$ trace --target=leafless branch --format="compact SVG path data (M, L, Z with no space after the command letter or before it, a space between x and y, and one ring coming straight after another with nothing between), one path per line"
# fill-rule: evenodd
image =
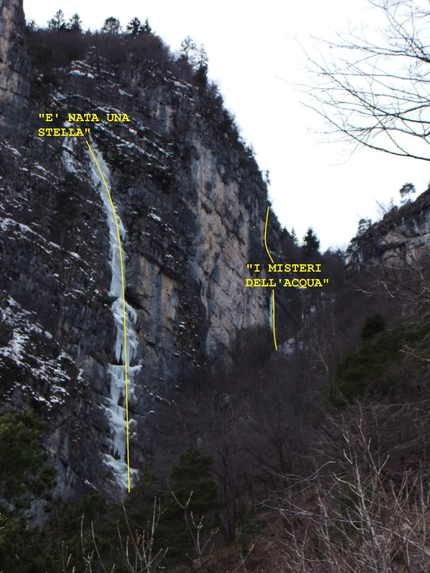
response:
M316 80L310 85L302 85L301 89L309 96L304 104L318 113L324 120L329 129L325 134L336 135L355 144L398 156L410 157L430 161L430 154L426 148L430 131L430 69L426 69L430 61L430 38L428 33L430 21L430 11L418 8L417 0L398 2L386 0L374 0L370 3L385 15L386 21L385 35L378 43L368 38L364 30L358 32L351 30L345 34L338 34L335 40L318 40L322 48L317 58L306 53L310 71Z

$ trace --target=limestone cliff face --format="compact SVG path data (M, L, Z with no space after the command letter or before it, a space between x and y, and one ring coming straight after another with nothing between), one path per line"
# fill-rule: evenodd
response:
M20 128L26 129L23 125L17 127L16 120L21 115L21 125L23 117L22 112L27 107L30 90L30 70L29 59L24 47L25 20L23 11L22 0L0 0L0 126L2 130L2 134L11 136Z
M382 261L383 263L400 267L404 264L411 264L430 249L430 189L428 189L413 202L408 203L399 208L395 208L386 214L381 221L371 226L360 236L355 238L352 243L353 253L350 264L351 268L359 269L362 265Z
M119 354L112 288L112 241L102 183L84 139L90 143L103 168L122 228L130 338L136 344L130 363L131 466L137 469L152 450L147 421L156 399L168 402L172 388L182 386L212 358L230 359L234 341L245 328L268 327L268 296L264 289L245 288L246 263L266 261L262 240L268 192L253 158L227 125L220 125L219 112L198 88L176 78L157 64L130 56L118 66L110 63L91 50L85 60L75 62L48 91L40 80L33 80L31 103L29 98L30 72L22 45L23 17L21 2L2 0L2 76L1 109L14 108L14 116L3 117L0 147L0 333L0 395L3 407L33 405L49 422L44 442L59 470L59 489L66 495L76 495L86 482L106 490L120 483L121 455L114 446L124 401L124 390L116 388ZM73 124L91 132L85 137L38 137L37 128L67 126L68 113L96 113L101 122ZM106 113L126 114L129 121L107 123ZM50 126L39 120L39 113L59 114ZM8 137L10 124L15 126L15 136Z

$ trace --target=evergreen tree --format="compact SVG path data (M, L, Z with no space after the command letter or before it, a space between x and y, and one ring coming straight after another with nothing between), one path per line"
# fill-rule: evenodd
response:
M132 36L135 37L142 34L152 34L152 29L149 23L147 18L144 24L142 25L140 20L135 16L127 25L126 30L129 31Z
M208 80L208 68L207 64L200 64L196 71L194 75L194 78L196 82L198 87L203 88L207 86Z
M142 33L149 34L153 33L152 32L152 29L150 25L149 24L148 19L147 17L144 24L142 27Z
M294 243L294 245L298 246L299 242L297 235L297 234L294 228L292 228L291 233L291 237Z
M54 476L55 472L54 468L46 466L47 455L43 451L38 440L39 436L43 430L45 423L38 419L35 413L29 410L19 412L11 411L0 417L0 499L5 500L9 511L28 509L34 499L41 496L52 488L55 481Z
M371 316L367 317L363 326L360 333L361 340L364 341L369 339L373 337L377 334L384 331L386 328L386 323L384 317L378 313Z
M166 547L170 547L166 558L170 564L183 563L189 563L193 558L194 543L193 538L197 533L197 526L201 525L200 533L201 541L218 524L214 512L222 506L217 498L218 494L218 486L210 472L213 461L213 457L190 445L180 456L179 462L174 466L170 475L170 496L167 501L162 523L159 528L159 537Z
M306 234L303 239L304 243L302 247L304 257L308 259L314 256L319 254L320 241L319 240L311 227L309 227Z
M134 37L143 32L143 28L140 21L137 17L135 17L127 24L126 29Z
M281 250L286 260L291 261L296 260L298 252L297 238L294 233L293 229L291 233L284 227L281 232L280 238L280 242Z
M48 22L48 28L51 30L60 31L58 30L63 30L67 29L67 28L63 11L60 8L55 14Z
M68 30L69 30L73 32L82 32L82 21L78 14L76 13L69 19Z
M218 492L218 485L212 477L210 472L213 462L213 457L198 449L193 446L189 446L180 456L178 464L173 467L170 477L171 489L177 499L181 505L185 505L192 492L189 508L190 511L201 516L206 512L219 507L219 503L216 500Z
M31 410L20 411L11 411L0 417L0 514L5 517L4 524L0 531L0 567L5 571L13 571L17 573L55 573L51 556L48 550L41 551L45 535L35 527L30 527L29 522L32 517L32 504L49 496L55 484L55 468L46 465L47 455L43 452L38 439L45 425Z
M399 377L399 367L402 357L401 351L402 343L402 332L398 329L386 330L385 321L379 313L367 318L361 332L361 341L356 347L352 349L338 365L336 370L331 399L334 405L340 406L358 399L386 396L404 383Z
M103 26L101 30L103 32L101 33L110 34L119 34L121 30L121 26L120 22L117 18L111 17L107 17L109 18L106 18Z
M124 503L124 507L126 512L128 521L133 530L139 530L143 524L150 522L155 498L160 499L164 492L160 485L159 481L151 466L147 465L139 471L139 479L134 485L130 493L127 497ZM170 491L168 495L170 498Z

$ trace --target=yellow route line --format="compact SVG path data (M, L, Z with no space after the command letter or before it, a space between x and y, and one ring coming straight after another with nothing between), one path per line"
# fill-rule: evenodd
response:
M275 295L275 291L276 290L272 289L272 317L271 315L272 321L272 327L274 342L275 350L278 350L277 340L276 333L276 312ZM271 255L267 245L267 233L269 214L270 210L270 206L267 206L266 217L264 233L264 244L267 253L273 265L274 261Z
M273 265L274 263L274 261L269 251L267 244L267 234L268 220L269 216L270 206L267 207L266 215L266 219L264 233L264 245L266 249L266 251L272 263Z
M118 221L115 208L110 191L98 162L92 149L87 139L86 142L92 157L97 167L109 198L116 228L119 251L120 265L121 272L122 292L123 320L124 342L123 340L124 352L124 371L125 387L126 421L126 447L127 469L127 475L128 493L131 489L130 468L130 455L129 432L129 404L128 395L129 379L128 372L127 349L127 313L125 295L125 277L120 233Z
M275 350L278 350L277 340L276 333L276 323L275 306L276 308L275 301L275 291L276 290L272 289L272 326L274 341Z

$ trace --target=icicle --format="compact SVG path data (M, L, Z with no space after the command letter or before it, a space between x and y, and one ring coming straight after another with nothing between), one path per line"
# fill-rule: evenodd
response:
M101 197L106 215L109 232L111 279L109 294L114 300L111 307L116 329L116 337L114 349L115 364L110 364L108 370L110 381L110 395L105 406L110 428L111 446L111 455L105 454L105 461L113 470L117 480L122 486L127 487L125 404L124 355L124 314L122 296L122 280L117 230L111 202L105 188L97 166L90 155L88 161L92 180ZM134 377L141 366L130 366L136 354L138 343L135 327L137 316L135 311L130 305L126 303L127 322L127 354L129 402L134 400ZM63 162L67 171L81 175L79 162L76 157L75 150L76 142L70 138L66 138L63 147ZM111 189L111 179L109 170L101 154L97 149L96 145L92 141L91 146L109 189ZM121 220L117 214L118 226L122 245L126 239L126 233ZM129 425L133 425L133 420L129 419ZM137 470L131 470L132 476Z
M122 281L120 259L120 253L116 225L111 202L104 186L100 180L100 175L96 163L91 159L91 176L100 194L105 210L109 229L111 280L109 295L114 298L111 308L114 319L116 331L116 336L114 348L115 363L109 366L110 386L110 395L108 415L111 429L112 453L116 461L125 463L126 459L125 395L124 364L124 310L122 296ZM134 395L133 379L136 372L140 367L130 367L135 356L138 344L137 336L134 328L137 318L136 312L130 305L126 303L127 323L127 358L129 389L129 399ZM91 146L109 189L111 188L111 180L109 170L102 156L93 142ZM125 241L126 233L121 220L117 214L117 220L120 233L121 243Z

